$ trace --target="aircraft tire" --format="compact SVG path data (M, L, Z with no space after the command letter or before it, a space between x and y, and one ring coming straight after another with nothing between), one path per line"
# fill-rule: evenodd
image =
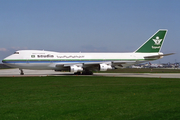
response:
M91 71L84 71L83 70L82 75L93 75L93 72Z

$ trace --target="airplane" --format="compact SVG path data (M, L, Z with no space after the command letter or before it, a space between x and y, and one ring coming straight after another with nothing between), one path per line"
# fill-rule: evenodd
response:
M151 64L149 61L149 68L163 68L163 65L161 64Z
M163 64L164 68L179 68L179 63L175 62L177 63L173 63L167 62L169 63L165 63Z
M47 70L64 71L68 70L70 72L74 72L74 74L76 74L81 75L79 74L87 75L91 75L94 73L91 71L105 71L111 69L115 69L122 68L136 64L139 64L143 62L155 60L162 58L165 56L174 54L175 53L164 54L160 51L164 41L167 31L166 29L160 29L153 35L143 44L136 50L134 52L122 53L83 53L79 52L75 53L65 53L48 51L40 50L19 50L15 52L11 55L2 60L3 63L8 66L12 67L19 68L21 76L22 75L24 75L23 69L42 70Z
M141 68L143 67L136 65L132 65L131 68L138 68L136 69Z

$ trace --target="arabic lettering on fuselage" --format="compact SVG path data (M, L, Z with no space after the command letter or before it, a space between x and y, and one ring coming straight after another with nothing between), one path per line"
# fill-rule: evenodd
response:
M84 58L84 56L78 55L58 55L57 58Z
M80 55L57 55L57 58L84 58L84 56ZM49 55L37 55L38 58L54 58L54 55L53 55L47 54ZM32 57L32 56L31 55L31 57Z

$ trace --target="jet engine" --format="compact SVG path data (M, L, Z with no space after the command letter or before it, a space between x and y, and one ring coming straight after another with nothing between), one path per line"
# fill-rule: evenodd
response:
M73 65L72 67L71 65L69 71L72 72L79 72L83 71L83 68L79 66Z
M107 69L112 69L112 66L107 64L100 64L99 66L99 70L102 71L107 71Z

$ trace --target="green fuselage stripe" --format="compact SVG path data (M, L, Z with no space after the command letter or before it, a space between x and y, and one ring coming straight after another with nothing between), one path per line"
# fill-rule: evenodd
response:
M2 61L137 61L152 60L156 60L154 59L7 59Z

